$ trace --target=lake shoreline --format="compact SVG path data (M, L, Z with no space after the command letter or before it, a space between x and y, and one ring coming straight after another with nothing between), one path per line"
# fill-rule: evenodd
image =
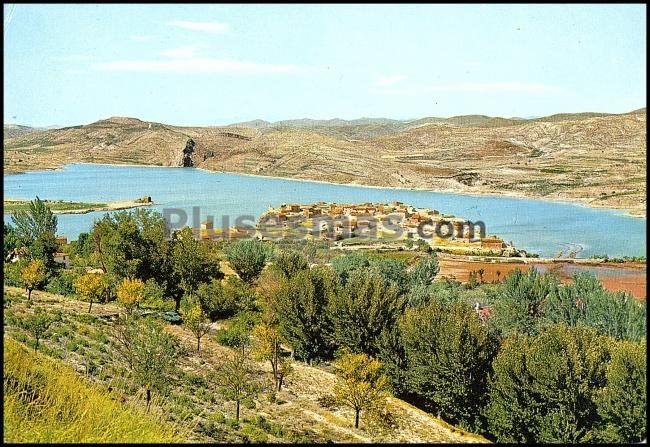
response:
M339 183L321 180L255 174L232 171L213 170L199 167L190 168L209 173L214 173L238 175L260 178L283 180L353 187L405 191L411 191L452 194L481 198L481 197L510 198L520 200L535 200L552 203L580 206L588 209L605 210L625 217L637 219L646 219L646 214L635 214L628 208L615 208L597 205L586 201L586 199L572 198L559 199L531 196L515 192L476 191L470 192L452 189L434 189L411 187L380 186L351 183ZM189 169L181 166L166 166L145 164L123 163L101 163L80 162L76 163L69 163L60 167L49 169L34 170L7 174L10 175L31 172L54 171L64 170L66 165L91 165L125 167L168 168Z

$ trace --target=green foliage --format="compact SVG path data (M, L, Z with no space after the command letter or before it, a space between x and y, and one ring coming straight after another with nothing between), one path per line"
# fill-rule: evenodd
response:
M380 276L386 281L394 285L398 294L404 293L409 288L409 276L406 270L406 264L401 260L371 255L360 251L356 251L351 253L340 255L336 257L332 260L332 267L339 278L341 284L345 285L353 273L357 271L363 271L375 273Z
M366 270L361 270L352 272L345 286L333 296L329 303L328 310L334 326L334 338L338 346L356 353L364 352L373 355L377 355L380 348L380 337L383 330L393 326L404 309L404 300L398 296L397 289L394 283L386 280L379 274Z
M164 389L168 383L175 366L176 359L180 352L179 342L175 337L167 333L161 324L153 319L129 317L120 321L115 327L115 335L118 341L118 349L127 362L136 382L145 389L147 406L149 405L152 391Z
M20 210L13 214L11 218L15 231L15 235L20 243L28 248L31 259L39 259L44 263L46 268L50 269L54 268L54 254L58 248L55 239L57 224L57 218L45 202L36 197L36 199L30 202L28 210Z
M309 268L309 264L308 257L301 252L294 250L278 250L273 257L273 266L277 269L288 279L292 278L296 274Z
M412 287L423 286L428 286L432 284L440 269L437 257L435 253L432 253L423 257L413 269L410 273L410 283Z
M79 276L75 271L62 269L55 272L53 276L46 285L45 290L50 293L63 295L64 296L69 296L75 293L74 283Z
M638 301L623 292L616 293L605 290L602 285L593 274L587 273L575 274L571 284L557 288L549 297L544 307L544 318L550 324L563 322L571 326L584 325L594 327L604 334L621 339L640 340L646 336L646 301Z
M7 223L3 223L3 259L6 260L9 254L15 249L20 247L20 241L17 233L15 229L12 225L8 225Z
M558 285L558 280L551 274L541 274L534 268L524 272L517 269L508 275L499 293L499 297L494 304L495 312L494 322L504 335L508 334L516 330L529 334L534 334L538 332L540 319L543 314L544 303L555 291Z
M37 350L40 342L47 334L54 324L58 323L62 320L62 316L60 312L52 313L47 312L42 308L38 306L33 313L20 321L20 326L31 334L34 338L35 343L33 348Z
M239 309L235 294L226 292L221 284L220 280L214 279L208 283L201 283L196 291L195 295L199 302L203 311L212 321L233 316ZM227 291L232 291L232 288Z
M231 267L245 283L251 284L255 282L263 270L267 260L270 256L270 251L264 243L254 240L241 240L229 245L226 250L227 259Z
M595 399L599 414L603 421L597 437L599 441L618 443L638 443L646 438L647 402L647 384L646 379L647 369L646 340L638 342L625 341L616 343L613 347L611 362L607 365L606 376L607 386L598 391Z
M426 307L415 309L408 309L398 323L405 354L405 380L409 391L415 393L422 398L430 409L441 411L445 416L475 430L481 427L482 423L479 417L482 408L486 403L486 385L492 362L497 350L497 341L469 305L459 302L444 306L436 300L431 300Z
M21 277L21 273L22 269L26 266L28 260L22 259L21 260L13 263L5 262L3 266L3 278L4 284L10 286L19 287L23 286Z
M201 306L201 304L197 298L187 296L183 303L184 304L183 313L183 325L193 333L197 340L197 352L200 352L200 342L202 337L209 333L210 327L209 321Z
M532 443L541 442L564 443L588 442L594 438L594 429L598 427L599 419L595 397L606 384L606 366L610 356L608 340L591 328L579 327L570 328L564 325L555 325L534 337L516 332L507 338L493 363L494 374L490 381L490 403L486 412L491 433L501 442L521 442Z
M194 239L192 229L187 227L179 232L175 233L173 240L172 257L172 268L181 288L185 294L193 294L197 289L201 283L208 282L216 278L219 279L223 277L217 259L215 259L206 245Z
M236 420L239 421L240 415L240 405L244 399L256 396L259 390L259 385L254 381L253 369L247 354L242 351L238 351L235 355L221 363L214 373L214 380L224 398L231 401L235 401L236 405Z
M330 299L335 292L335 280L330 271L324 268L313 268L315 269L301 271L294 276L281 287L276 296L276 307L282 333L294 350L295 355L298 359L307 360L331 358L333 351L332 334L333 328L331 318L327 310Z
M235 312L252 311L257 309L257 294L255 288L244 282L239 278L231 276L223 284L223 303L224 309L230 306L230 310Z
M226 329L218 330L216 333L216 338L217 342L225 346L238 348L243 350L246 347L250 345L250 336L254 327L260 322L260 315L252 312L242 312L230 321L229 325Z

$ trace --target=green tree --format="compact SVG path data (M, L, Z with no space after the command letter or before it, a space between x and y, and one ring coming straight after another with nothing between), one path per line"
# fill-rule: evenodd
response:
M243 281L249 284L253 284L259 276L264 268L267 260L270 254L268 249L262 242L254 240L242 240L233 243L227 247L226 252L227 259L231 267L239 276Z
M135 382L144 388L147 410L151 402L152 391L161 390L168 384L175 367L175 363L180 351L178 340L173 336L167 333L159 322L146 318L128 318L120 321L115 327L115 335L118 342L118 350L126 360L133 375Z
M354 410L355 416L355 428L359 427L360 415L362 411L369 411L380 406L386 401L387 379L381 370L381 362L363 353L359 354L345 354L335 362L336 376L337 378L334 391L338 401Z
M45 202L37 196L35 200L31 201L27 210L21 210L12 215L12 222L14 226L16 235L21 244L27 247L32 258L40 259L44 264L47 269L54 268L54 254L58 248L55 239L57 224L57 219Z
M334 292L334 278L326 268L316 268L299 272L283 285L277 293L275 304L282 333L292 347L296 358L307 361L331 358L333 351L333 343L332 338L333 326L328 310L328 304Z
M12 225L8 225L7 223L3 223L3 252L4 260L6 260L11 252L20 247L20 241L17 233L15 229Z
M435 253L431 253L422 257L410 273L410 282L412 287L423 286L428 286L432 284L440 269L437 257Z
M328 312L333 323L333 331L334 339L339 347L344 348L356 353L364 352L370 355L377 355L380 348L380 337L383 329L392 327L404 310L405 301L398 296L397 289L395 285L376 273L365 270L359 270L351 274L344 288L333 295L328 306Z
M646 438L647 402L647 388L646 375L647 371L646 340L638 342L623 341L615 344L612 349L612 357L610 362L607 366L606 375L607 386L597 391L596 400L598 412L603 421L602 427L598 436L599 441L615 443L638 443Z
M488 377L497 348L497 340L480 320L473 309L465 303L457 302L445 307L437 300L433 299L424 308L408 309L398 323L405 354L405 380L409 391L420 397L429 409L440 412L445 416L474 430L478 430L483 425L479 415L486 402L486 390Z
M40 341L46 336L48 331L56 324L60 323L62 320L62 316L60 311L52 313L53 312L47 312L41 307L35 309L34 313L21 320L21 327L31 333L35 340L34 351L38 350Z
M600 335L592 328L580 327L570 328L564 325L556 325L535 336L515 332L506 339L493 363L493 375L489 384L490 402L486 411L490 433L496 436L497 442L516 442L535 443L542 442L566 444L591 441L600 422L595 397L606 384L606 366L609 360L609 349L606 337Z
M547 324L564 323L571 326L582 325L587 325L595 328L607 335L621 339L639 340L646 337L646 302L637 300L623 292L611 292L605 289L597 278L592 273L580 273L574 275L572 283L555 289L550 295L544 306L544 318Z
M96 273L88 273L77 278L74 283L75 289L78 294L89 300L89 307L88 312L91 312L93 302L99 300L103 297L105 297L108 287L104 274Z
M557 279L550 274L541 274L534 268L524 272L517 269L508 275L494 304L494 322L504 335L516 330L529 334L537 333L544 309L544 303L555 290L558 284Z
M222 318L227 318L233 316L239 309L239 304L236 299L236 295L227 290L222 286L221 281L216 278L211 281L201 283L194 295L198 300L203 311L212 321Z
M344 286L353 273L357 271L368 271L380 276L386 281L394 285L398 294L404 293L409 288L409 276L406 270L406 264L402 261L368 254L361 252L355 252L347 254L339 255L332 260L332 268L339 278L340 281Z
M309 262L307 256L300 252L295 250L278 250L273 257L273 266L277 269L288 279L296 275L296 274L309 268Z
M191 228L187 227L174 235L172 254L172 261L173 271L179 282L180 287L186 295L191 295L195 293L201 283L207 283L215 279L219 279L223 277L219 267L218 261L213 256L207 247L199 241L195 240ZM180 307L180 297L177 297L176 306L177 312Z
M165 296L174 297L179 302L183 292L179 287L180 281L174 274L172 267L172 242L166 239L167 229L163 216L159 213L139 208L133 211L124 211L105 214L103 218L95 223L90 234L90 240L92 244L92 253L90 259L118 282L127 277L140 279L144 282L153 279L159 284L165 287Z
M219 388L220 392L225 399L236 402L236 420L239 421L240 417L240 407L243 400L250 397L256 396L259 390L259 385L255 382L253 369L247 353L238 350L234 356L226 360L216 368L214 379Z
M27 264L21 271L21 280L28 292L28 300L31 300L32 291L44 284L46 278L46 274L44 262L39 259L34 259Z

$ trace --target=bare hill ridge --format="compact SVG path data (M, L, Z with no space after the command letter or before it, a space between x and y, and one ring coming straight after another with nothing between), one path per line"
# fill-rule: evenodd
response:
M271 123L260 120L228 126L184 127L144 121L135 118L113 117L86 125L8 135L5 125L4 153L5 172L21 172L31 169L50 169L72 162L84 162L181 166L186 143L191 139L195 144L192 158L194 166L212 170L365 185L427 189L471 193L482 193L581 201L590 205L624 209L635 215L645 215L646 173L646 113L644 108L625 114L603 114L595 113L563 114L531 119L497 118L479 115L471 115L448 118L426 118L408 121L365 118L357 120L294 120Z

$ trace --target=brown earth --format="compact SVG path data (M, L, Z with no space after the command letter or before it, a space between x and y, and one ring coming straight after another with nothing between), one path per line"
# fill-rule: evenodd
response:
M627 114L567 114L531 120L520 120L472 116L448 118L426 118L411 122L384 120L329 121L325 122L302 120L272 124L260 122L220 127L181 127L117 117L82 126L27 133L12 137L5 133L4 148L5 172L22 172L32 169L52 169L71 162L83 162L177 166L182 165L182 151L189 138L197 142L193 158L195 166L210 170L377 186L425 189L480 194L494 194L576 201L590 205L623 209L635 215L646 216L646 110L641 109Z
M604 263L597 265L555 262L551 263L537 263L529 259L526 263L501 262L497 261L476 261L455 257L448 257L439 254L440 272L439 277L453 277L462 282L467 282L471 273L483 269L483 282L490 282L504 279L512 270L519 269L524 271L534 267L543 272L551 270L557 273L562 283L569 283L573 274L580 272L593 272L606 289L613 291L625 291L639 299L646 299L647 271L647 264L635 263Z

